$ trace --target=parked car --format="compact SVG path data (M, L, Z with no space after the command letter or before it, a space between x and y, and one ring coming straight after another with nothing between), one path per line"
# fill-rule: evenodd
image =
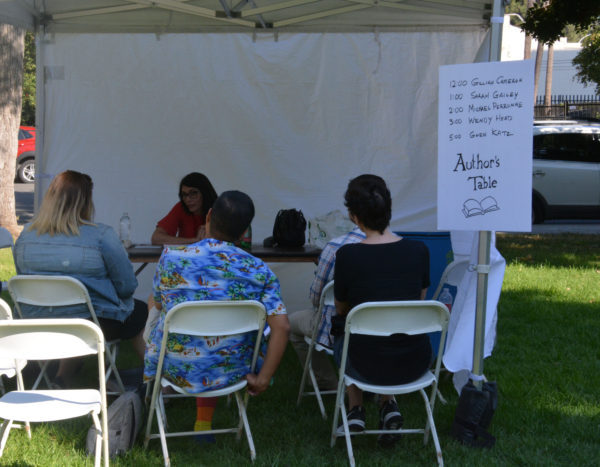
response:
M16 174L18 181L25 183L30 183L34 182L35 176L35 151L36 131L35 127L25 126L20 126L18 137L18 146Z
M600 218L600 124L580 121L535 121L533 132L534 137L533 152L533 180L532 219L534 223L540 223L547 219L568 218Z

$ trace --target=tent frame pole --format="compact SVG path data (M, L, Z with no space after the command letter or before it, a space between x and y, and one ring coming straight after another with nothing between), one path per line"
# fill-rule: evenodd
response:
M44 147L45 139L45 73L44 63L45 43L45 33L44 26L37 24L35 30L36 54L36 108L35 115L36 137L35 158L34 203L34 213L37 213L41 204L42 196L45 191L42 185L43 173L45 173Z
M479 231L476 298L476 305L473 354L473 364L472 369L473 383L478 390L482 390L483 374L483 363L485 351L485 336L488 280L490 268L490 256L492 231ZM500 61L501 55L502 29L504 14L504 0L494 0L491 23L489 61Z

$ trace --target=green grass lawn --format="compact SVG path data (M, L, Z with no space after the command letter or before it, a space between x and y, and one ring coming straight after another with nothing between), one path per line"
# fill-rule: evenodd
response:
M496 446L490 450L467 448L454 441L449 435L457 399L449 377L443 376L440 387L449 405L436 404L435 416L446 465L492 466L533 465L597 465L600 451L600 368L600 236L582 235L498 235L498 248L507 260L507 269L498 312L497 342L494 353L485 363L485 374L499 384L499 405L490 430L497 438ZM339 439L333 449L329 447L331 416L326 422L321 419L315 400L307 398L296 408L296 396L302 370L293 351L289 347L273 385L265 394L250 400L248 413L257 451L256 465L311 465L348 465L344 441ZM91 420L84 419L55 424L35 425L31 442L20 430L12 430L0 464L14 466L71 465L93 465L84 453L85 436ZM170 439L169 443L172 465L251 465L247 445L243 439L238 443L233 435L220 435L214 445L198 445L190 439ZM435 452L431 442L424 448L421 436L404 436L393 450L378 449L375 437L355 438L354 449L358 465L435 465ZM139 443L130 453L113 461L116 466L163 465L159 441L151 441L148 451ZM167 411L172 428L189 429L196 417L194 401L172 401ZM422 401L416 396L405 396L398 399L408 427L425 422ZM234 422L234 403L230 408L221 399L215 415L216 426ZM0 256L0 279L5 280L13 273L6 256ZM367 405L369 427L377 424L375 405ZM121 352L126 357L132 352L124 345ZM326 400L329 415L332 410L332 398Z

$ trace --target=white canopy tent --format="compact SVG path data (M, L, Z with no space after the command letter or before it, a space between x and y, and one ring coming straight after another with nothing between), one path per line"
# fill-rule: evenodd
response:
M37 101L36 207L54 175L69 168L89 173L93 177L96 220L115 226L124 210L131 216L133 242L147 243L156 222L176 201L179 178L192 170L207 173L218 192L233 188L248 192L255 202L258 213L252 227L256 242L268 235L279 208L300 208L308 218L343 208L342 195L349 179L364 172L382 175L391 187L393 202L392 229L399 230L436 231L437 100L438 68L442 65L499 59L502 0L443 0L249 0L0 0L0 20L37 31L38 96ZM275 269L282 280L283 297L292 310L305 304L313 266L288 268L278 265ZM150 273L140 281L149 285Z

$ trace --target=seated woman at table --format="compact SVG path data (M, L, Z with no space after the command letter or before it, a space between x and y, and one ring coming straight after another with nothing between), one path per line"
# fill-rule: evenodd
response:
M367 301L423 300L429 283L429 252L424 243L403 238L394 234L389 227L391 216L391 195L383 179L375 175L362 175L350 181L345 196L345 203L351 219L367 236L362 242L344 245L337 250L334 274L334 292L337 316L333 318L334 356L339 367L343 345L345 317L353 307ZM353 335L349 341L347 374L359 380L385 385L401 384L418 378L429 368L432 354L429 336L423 335L394 334L388 337ZM347 388L349 404L348 420L350 431L363 431L365 427L365 411L363 407L362 391L352 384ZM380 395L380 429L400 429L404 420L392 395ZM398 435L383 434L378 437L381 445L392 445L398 440Z
M86 286L105 339L132 339L133 346L142 362L145 349L142 333L147 317L147 304L132 297L138 284L126 252L113 228L107 225L92 221L94 210L92 199L93 182L89 176L72 170L66 170L53 179L45 195L40 209L32 223L26 226L16 242L14 251L17 274L64 275L76 278ZM71 306L49 313L47 308L23 305L22 310L25 318L70 317L92 318L86 306ZM76 364L71 360L62 360L55 381L60 386L68 385Z
M180 200L163 219L159 221L151 238L151 243L156 245L173 244L187 244L202 240L205 236L205 219L207 213L218 196L209 179L203 174L194 172L187 175L181 180L179 188L179 196Z

